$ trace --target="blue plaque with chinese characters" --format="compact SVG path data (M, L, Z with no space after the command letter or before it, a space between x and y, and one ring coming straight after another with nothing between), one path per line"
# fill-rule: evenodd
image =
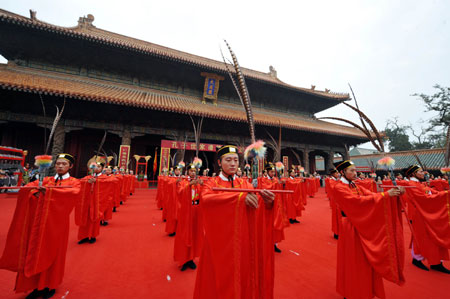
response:
M206 103L206 99L208 99L212 100L215 105L217 105L217 99L219 87L220 80L224 80L224 77L215 74L207 73L202 72L201 75L205 77L204 91L202 101L204 103Z

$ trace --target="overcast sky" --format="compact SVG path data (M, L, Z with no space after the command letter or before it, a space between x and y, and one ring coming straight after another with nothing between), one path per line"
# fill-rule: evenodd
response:
M279 79L287 83L308 88L313 84L320 90L327 88L335 92L349 92L348 83L352 85L361 108L375 123L380 130L384 128L387 120L397 116L400 123L410 123L419 128L419 119L428 120L433 114L425 114L422 102L411 95L415 93L434 94L433 84L450 85L450 1L430 0L397 1L393 0L361 1L280 1L212 1L94 0L61 1L0 0L0 8L29 17L29 8L36 10L38 19L60 26L75 26L79 17L91 14L95 17L94 25L100 28L209 58L221 60L219 46L223 37L229 41L242 66L267 73L271 64L277 70ZM317 114L317 116L338 116L357 121L356 114L342 105Z

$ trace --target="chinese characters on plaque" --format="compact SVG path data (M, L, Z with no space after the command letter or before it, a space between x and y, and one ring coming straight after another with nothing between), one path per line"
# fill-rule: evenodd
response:
M202 101L202 103L206 103L206 99L209 99L213 101L214 105L217 105L217 101L220 82L226 78L223 77L215 74L203 72L202 71L201 76L205 77L204 91Z

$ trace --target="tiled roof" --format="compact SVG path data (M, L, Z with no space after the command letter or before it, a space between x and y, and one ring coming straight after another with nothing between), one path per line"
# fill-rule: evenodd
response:
M417 160L414 155L415 153L419 158L425 168L432 170L437 170L445 166L444 159L444 149L430 149L428 150L423 150L407 151L387 153L388 156L392 157L395 161L395 168L393 169L399 170L407 167L414 164L419 164ZM359 167L370 167L369 162L370 160L379 170L383 169L379 166L377 166L377 161L384 156L381 154L374 155L368 155L354 156L350 159Z
M194 65L216 71L227 72L223 62L191 54L126 36L100 29L90 24L82 26L68 27L63 27L50 24L36 19L32 19L4 10L0 9L0 21L16 24L23 26L76 38L82 39L103 44L160 57L171 60L175 60L184 63ZM289 89L304 93L335 100L341 101L349 99L349 95L345 94L328 92L298 87L285 83L269 74L249 69L242 68L243 72L246 77L262 81Z
M71 98L123 105L138 107L154 110L164 111L203 116L209 118L240 122L246 122L246 115L241 105L221 103L217 106L201 103L201 98L124 84L116 83L84 77L22 67L10 63L6 65L0 65L0 86L4 88L29 92L39 92ZM363 141L368 139L360 131L354 128L290 114L254 108L254 118L256 124L278 127L279 121L284 128L343 136L359 139Z
M349 151L349 154L352 158L352 156L365 155L375 154L379 152L375 150L361 148L357 147L356 147Z

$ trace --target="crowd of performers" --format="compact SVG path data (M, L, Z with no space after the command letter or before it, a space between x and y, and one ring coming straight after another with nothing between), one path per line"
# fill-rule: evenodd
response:
M219 175L208 177L207 172L199 173L199 165L194 162L185 167L182 162L169 173L159 176L156 203L162 214L162 219L165 223L165 232L174 239L173 257L181 271L198 268L194 260L200 257L195 288L194 298L273 298L274 260L274 252L281 252L277 245L285 239L284 230L292 224L299 223L297 219L305 208L308 197L313 197L320 185L318 178L304 178L300 176L297 168L293 169L288 176L281 176L281 172L271 162L265 167L266 175L253 179L240 170L237 146L227 145L218 150L218 163L221 169ZM243 191L231 192L217 191L213 188L229 188ZM273 190L292 190L292 193L274 193ZM256 188L259 192L244 192Z
M450 271L443 266L442 261L449 260L450 238L450 229L449 184L447 175L430 180L426 179L427 174L418 164L408 167L391 179L386 178L379 184L372 178L357 177L356 169L351 161L335 162L335 167L329 171L330 177L326 179L326 189L332 212L332 232L338 241L337 270L337 292L346 298L385 298L383 278L400 285L406 283L403 274L404 254L403 223L402 214L406 216L406 221L411 231L410 245L413 265L425 271L433 270L448 274ZM423 263L426 259L429 268Z
M51 177L44 177L42 183L36 180L28 184L19 191L16 208L8 233L5 248L0 261L0 269L6 269L17 273L15 288L16 293L33 291L25 298L51 298L55 293L55 289L61 284L64 274L65 263L69 232L69 216L75 208L75 222L78 227L78 244L91 244L95 243L100 233L100 226L107 226L112 219L114 215L134 191L134 175L123 170L106 166L107 162L105 157L94 157L88 162L90 174L82 179L77 179L70 176L70 170L75 162L74 158L69 154L59 154L55 163L55 175Z
M273 298L274 280L274 255L281 252L285 229L298 223L309 197L313 197L320 187L319 178L306 178L295 167L285 176L283 165L268 163L265 174L256 178L239 170L238 147L226 144L216 151L221 172L212 177L198 174L202 164L195 160L185 168L182 162L170 173L159 176L156 205L161 211L166 234L174 239L173 258L180 270L197 269L194 297L198 299L223 298ZM402 215L406 214L412 232L411 251L413 264L423 270L432 270L450 274L441 261L449 259L450 237L450 216L448 184L443 183L423 182L426 174L419 166L414 165L404 170L405 179L398 177L393 181L385 180L380 186L372 179L358 178L355 166L348 160L337 163L325 182L332 213L332 232L338 241L337 276L337 292L346 298L385 298L383 278L401 285L405 282L403 274L404 258L403 223ZM0 262L0 268L17 272L15 292L31 292L26 298L51 298L55 293L56 287L62 282L69 234L69 215L75 208L75 222L79 226L78 243L94 244L99 236L100 227L108 225L114 214L134 191L134 176L106 166L106 160L96 156L88 163L91 174L79 180L71 177L69 172L75 161L70 154L59 154L55 163L55 176L32 182L20 190L14 215Z

